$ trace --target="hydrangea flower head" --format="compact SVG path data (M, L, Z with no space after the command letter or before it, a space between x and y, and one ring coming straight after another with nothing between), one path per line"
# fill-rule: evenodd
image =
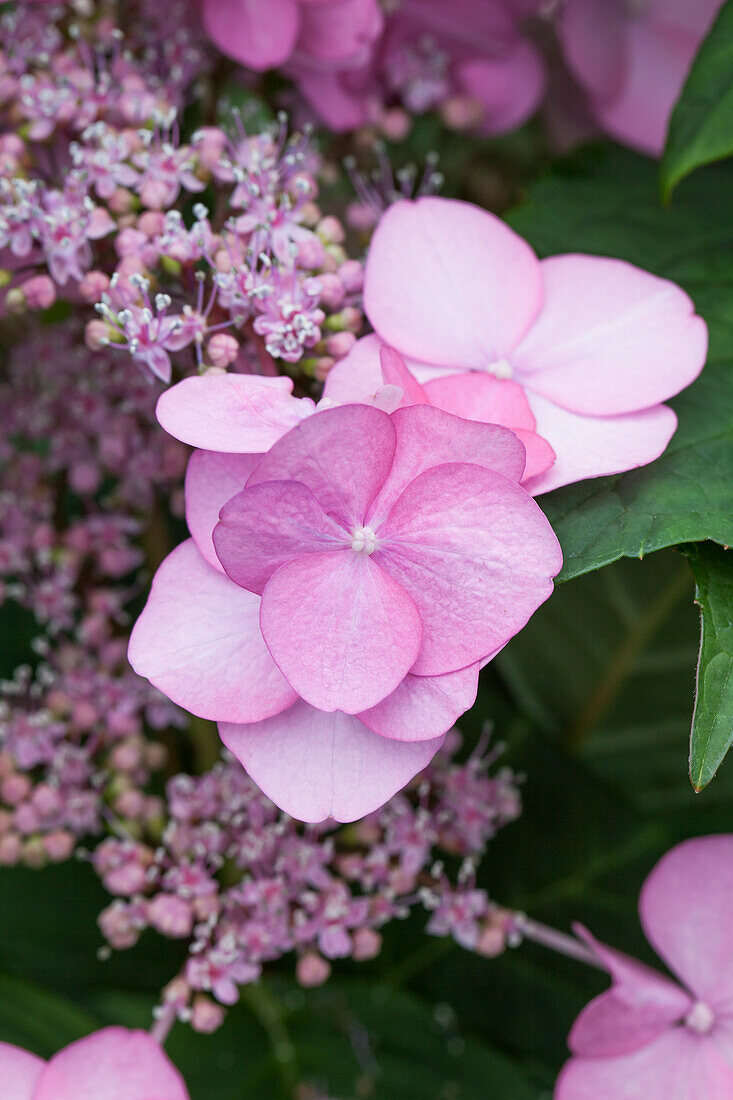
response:
M693 58L721 6L722 0L567 0L561 9L558 28L567 61L574 75L589 94L592 113L604 129L618 140L651 155L659 156L663 150L669 118L680 93Z
M129 1031L121 1027L109 1027L78 1041L63 1049L47 1063L22 1049L0 1042L0 1070L4 1100L189 1100L189 1094L180 1075L153 1038L144 1031Z
M733 835L720 835L687 840L667 853L649 875L640 894L639 911L646 936L677 980L673 980L594 940L584 929L578 928L612 978L612 988L592 1001L579 1016L570 1032L569 1043L573 1056L563 1070L556 1086L555 1100L669 1100L724 1100L733 1095L733 962L730 915L733 898Z
M536 431L549 442L557 457L553 468L526 483L534 494L587 477L615 473L648 463L663 452L676 426L676 416L663 402L693 381L703 367L707 348L707 329L688 296L678 286L620 260L577 254L539 260L528 244L494 215L466 203L425 196L415 201L401 200L387 210L375 231L366 265L364 297L366 311L378 337L401 353L411 371L422 382L471 371L520 384L536 422ZM362 394L370 394L379 371L378 342L358 344L333 373L341 384L351 370L364 378ZM338 399L335 380L329 383L329 397Z
M399 408L393 414L366 403L316 411L286 433L264 455L208 450L193 455L186 479L187 520L193 539L172 552L158 571L147 606L132 633L131 664L182 707L219 722L222 738L270 798L292 815L308 820L355 820L381 805L431 759L449 728L474 699L479 668L499 650L549 595L562 558L550 525L520 483L525 464L524 446L507 428L467 421L427 405ZM244 453L247 433L239 431L238 443Z

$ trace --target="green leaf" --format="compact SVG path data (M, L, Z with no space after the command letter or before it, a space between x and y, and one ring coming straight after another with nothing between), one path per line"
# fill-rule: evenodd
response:
M701 638L697 676L697 688L690 744L690 778L698 792L710 782L733 742L733 552L710 544L701 544L686 551L695 577L696 587L695 597L701 613Z
M620 257L684 285L708 323L710 335L709 360L698 381L670 403L679 416L679 427L663 457L645 468L622 475L586 481L544 496L540 501L562 544L565 561L561 581L598 568L622 557L639 557L666 546L707 539L733 545L733 248L733 220L730 199L733 183L731 165L712 168L702 176L694 176L681 187L672 210L659 204L654 163L624 150L604 146L585 153L530 189L529 200L509 217L510 222L543 255L575 251Z
M48 1058L63 1046L94 1030L97 1025L95 1018L77 1005L59 995L12 976L0 972L0 1040L18 1045L43 1057Z
M664 197L669 198L677 184L694 169L733 154L733 0L726 0L708 36L703 43L693 64L681 97L673 112L661 170L661 180Z

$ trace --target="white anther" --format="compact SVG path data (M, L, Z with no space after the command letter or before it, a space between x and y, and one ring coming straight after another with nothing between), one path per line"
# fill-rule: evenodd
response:
M685 1023L688 1028L700 1034L706 1034L710 1032L714 1025L715 1021L715 1015L710 1006L701 1001L697 1001L685 1018Z
M354 552L361 552L370 555L375 551L377 542L376 538L376 534L372 528L368 526L356 527L352 532L352 540L351 547Z

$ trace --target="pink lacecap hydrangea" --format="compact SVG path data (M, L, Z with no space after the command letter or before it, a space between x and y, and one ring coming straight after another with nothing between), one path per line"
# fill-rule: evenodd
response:
M670 850L655 867L644 884L639 901L640 918L648 940L673 973L675 981L602 944L580 927L575 930L586 940L612 978L612 988L592 1001L581 1013L570 1032L569 1045L573 1055L560 1074L554 1100L728 1100L733 1094L733 952L731 940L731 910L733 906L733 834L691 839Z
M588 94L593 115L602 128L621 142L653 155L659 155L663 149L670 115L682 89L691 62L722 4L722 0L566 0L560 11L558 31L568 65Z
M460 415L485 418L484 400L520 387L535 423L525 419L521 427L534 427L556 453L555 465L526 481L526 487L535 494L588 477L617 473L649 463L664 451L676 427L676 416L663 402L694 381L705 363L708 331L688 295L675 284L620 260L577 254L539 260L529 245L496 216L466 203L431 197L395 203L382 217L372 241L365 271L364 306L377 335L363 338L329 374L325 392L331 402L358 401L369 397L385 382L378 352L385 343L399 352L431 401ZM481 389L467 371L492 379L492 389ZM502 412L499 422L511 425Z
M108 1027L66 1047L47 1062L20 1048L0 1042L0 1076L3 1100L189 1100L189 1094L180 1075L155 1040L147 1032L127 1030L121 1027Z
M191 457L186 483L186 512L192 538L170 554L156 574L148 604L132 632L130 663L172 699L199 716L218 721L222 739L268 796L285 811L303 820L353 820L377 809L430 761L454 721L474 702L479 669L516 633L549 594L562 561L557 540L542 513L521 485L526 449L507 428L464 420L426 404L388 412L371 404L317 410L289 395L286 381L222 375L185 380L161 397L158 418L172 434L202 448Z
M536 111L545 87L545 73L540 54L521 31L520 17L537 7L537 0L519 4L511 0L404 0L388 10L384 33L360 65L325 66L305 57L297 59L292 72L300 89L325 123L335 130L350 129L376 119L385 101L395 96L410 112L419 114L452 101L465 117L462 125L476 124L487 134L503 133L521 124ZM472 103L479 113L472 119Z
M283 65L292 57L306 59L310 63L332 67L336 65L359 65L366 59L370 46L382 31L382 14L377 0L202 0L204 24L212 40L224 53L251 68L260 71Z

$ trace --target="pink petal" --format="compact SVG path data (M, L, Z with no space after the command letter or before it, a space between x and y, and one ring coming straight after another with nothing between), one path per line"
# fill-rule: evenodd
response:
M424 392L435 406L462 417L482 422L502 425L514 431L526 449L526 461L522 481L545 472L555 462L555 452L547 441L535 432L535 420L523 388L516 382L498 379L484 373L472 372L447 376L424 383Z
M72 1044L55 1055L43 1070L33 1100L189 1100L189 1095L181 1076L156 1041L143 1031L129 1031L120 1027L108 1027Z
M294 48L300 24L300 15L297 0L204 0L203 11L204 22L207 33L222 52L250 68L261 71L280 65L288 59Z
M451 464L427 470L406 487L379 533L380 548L373 557L415 600L423 625L423 645L411 672L421 675L437 675L471 665L499 647L522 628L539 605L552 593L552 578L562 566L560 547L548 522L530 496L514 482L493 471L475 465Z
M612 988L589 1003L576 1020L569 1035L568 1044L573 1054L585 1057L606 1057L629 1053L653 1041L672 1025L685 1019L693 1003L688 994L676 983L633 959L599 942L583 926L575 925L574 930L593 950L613 978Z
M410 596L372 561L369 555L348 550L309 555L282 566L269 581L263 593L261 612L262 633L273 657L294 689L313 706L325 711L341 710L353 714L375 705L392 692L411 668L420 649L422 631L419 614Z
M526 454L524 447L513 432L497 425L461 419L427 404L397 409L391 416L397 432L397 447L391 472L380 493L370 509L371 523L380 522L406 486L425 470L447 463L472 463L493 470L514 481L520 481L524 471Z
M45 1063L39 1058L29 1052L7 1043L0 1042L0 1080L2 1080L2 1092L3 1100L34 1100L34 1089Z
M625 39L625 72L621 92L609 101L598 102L595 106L596 116L605 130L618 140L652 156L660 156L664 147L669 119L701 39L686 34L672 27L656 26L645 20L628 21Z
M403 405L430 404L425 391L409 370L402 356L392 348L384 345L380 351L380 361L383 383L401 388L403 392Z
M617 473L643 466L657 458L664 452L677 426L677 419L673 411L663 404L637 412L613 417L589 417L570 412L534 394L529 394L530 404L537 418L537 429L552 445L556 453L555 465L545 473L524 482L525 488L535 496L560 486L584 479Z
M352 73L344 74L338 71L328 71L318 67L310 67L300 64L292 73L300 93L326 126L337 132L354 129L365 124L370 118L370 106L369 97L358 86L354 87L347 83L345 77L351 77Z
M692 35L699 44L708 32L718 12L722 6L723 0L697 0L693 5L687 0L647 0L646 11L650 20L659 25L666 25Z
M212 538L213 530L219 520L219 512L228 501L242 490L259 459L259 455L234 454L197 450L191 456L188 463L185 480L185 504L187 525L199 551L209 564L221 572L222 567L214 548Z
M577 80L594 96L601 99L609 99L620 92L624 75L626 18L622 0L566 0L559 12L557 27L565 59Z
M355 717L338 712L324 713L301 701L281 715L253 725L221 725L220 732L223 741L269 798L292 817L309 822L319 822L330 818L345 822L359 819L379 808L428 764L443 742L443 738L406 744L380 737L369 730Z
M403 742L421 741L445 734L474 703L477 691L479 663L441 676L417 676L408 674L395 690L380 703L357 716L372 731L384 737Z
M144 676L176 703L202 718L241 722L257 721L289 707L297 697L274 663L261 636L259 625L260 598L241 588L206 563L191 538L175 549L162 563L154 578L149 599L133 630L127 655L134 670Z
M227 503L221 510L221 519L214 532L213 540L216 552L228 576L238 585L260 595L273 573L284 564L307 554L350 548L351 537L324 512L307 486L295 481L272 481L250 486Z
M545 285L545 304L534 325L511 358L519 380L528 389L572 411L602 416L633 412L660 403L689 385L700 374L707 353L707 330L703 320L694 315L694 303L677 285L619 260L583 255L554 256L541 264Z
M365 405L349 405L319 412L288 433L264 456L249 481L250 486L266 481L300 481L310 489L323 509L347 527L363 523L368 506L386 479L393 462L396 443L396 432L390 416L381 410Z
M375 0L334 0L330 3L323 0L319 3L305 3L302 15L301 32L298 41L298 51L307 54L310 58L329 63L360 59L364 51L380 34L384 19Z
M372 239L365 272L364 299L367 315L380 337L404 354L437 366L482 370L507 356L522 337L542 304L541 271L533 250L497 217L470 204L428 196L414 202L404 200L392 205L382 217Z
M685 1028L675 1028L668 1031L654 1042L631 1054L613 1058L572 1058L563 1068L555 1088L554 1100L724 1100L733 1095L733 1073L718 1053L713 1042L693 1034Z
M511 46L494 57L473 58L462 62L457 66L456 79L462 92L478 102L483 108L481 132L489 135L502 134L520 125L533 115L539 107L545 90L545 69L540 54L532 44L518 36Z
M699 999L709 1002L714 1007L718 998L729 1005L733 994L733 925L730 918L733 907L733 835L720 835L692 839L679 844L663 857L648 876L641 891L639 907L642 922L647 938L669 967Z
M267 377L226 373L189 377L163 392L156 407L157 419L167 432L184 443L207 450L238 453L256 453L266 451L283 435L314 410L312 401L291 397L292 380L282 377Z

